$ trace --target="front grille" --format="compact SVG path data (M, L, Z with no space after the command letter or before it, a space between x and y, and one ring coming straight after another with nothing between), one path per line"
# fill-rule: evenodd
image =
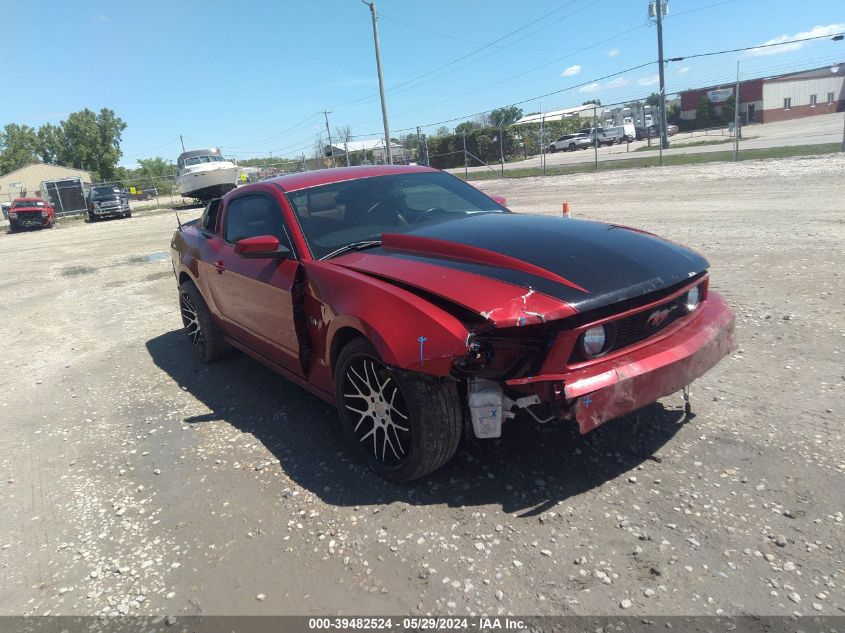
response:
M685 314L686 310L684 304L685 294L673 300L652 309L644 311L614 322L615 330L615 339L611 351L631 345L657 333Z
M618 320L606 323L611 342L610 346L602 355L614 352L646 339L656 334L687 313L685 306L685 293L674 299L649 309ZM579 363L590 359L583 354L582 339L580 336L569 358L569 363Z

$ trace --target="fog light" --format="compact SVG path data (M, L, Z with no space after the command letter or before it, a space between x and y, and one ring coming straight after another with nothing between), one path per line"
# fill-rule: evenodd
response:
M583 343L584 353L590 358L594 358L600 355L605 351L606 341L607 340L605 327L602 324L591 328L586 331L583 336Z
M700 298L700 293L699 286L695 286L687 292L685 300L685 307L687 312L691 312L695 310L699 304Z

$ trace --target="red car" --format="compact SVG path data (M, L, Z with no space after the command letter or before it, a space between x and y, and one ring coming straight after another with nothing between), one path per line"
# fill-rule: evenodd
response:
M41 198L18 198L13 201L9 210L10 232L13 233L23 228L52 228L54 225L55 214L53 206Z
M575 420L583 433L689 385L734 349L734 316L722 297L708 289L708 261L689 249L638 230L595 222L513 213L492 198L450 174L425 167L376 166L322 170L289 175L240 187L208 205L200 219L179 228L171 244L183 324L194 350L205 362L218 358L230 344L337 407L345 433L374 470L391 481L411 481L435 470L453 457L468 421L477 437L499 437L502 424L522 409L538 421Z

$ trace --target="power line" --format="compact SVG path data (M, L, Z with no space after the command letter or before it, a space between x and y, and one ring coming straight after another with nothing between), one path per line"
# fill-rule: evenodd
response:
M277 138L307 123L315 118L316 114L310 114L306 118L294 125L271 136L264 139L248 143L237 145L230 146L236 148L241 148L249 146L259 145L270 140Z
M502 84L517 78L521 78L528 74L549 66L560 62L579 53L598 47L610 41L618 41L618 38L627 34L645 27L642 25L638 25L621 32L597 43L581 48L572 53L539 65L481 87L474 88L467 92L432 103L401 113L395 116L404 116L446 103ZM362 125L372 123L372 121L355 124Z
M674 62L697 58L726 54L729 53L740 52L787 45L822 39L832 39L845 36L845 32L818 36L806 38L754 46L717 51L670 58L665 61L670 62Z
M567 8L579 0L571 0L566 4L557 8L508 33L461 56L433 69L390 88L387 90L392 91L417 81L463 60L481 51L491 47L513 35L531 26L553 14ZM334 106L334 110L351 105L374 99L374 97L369 96Z

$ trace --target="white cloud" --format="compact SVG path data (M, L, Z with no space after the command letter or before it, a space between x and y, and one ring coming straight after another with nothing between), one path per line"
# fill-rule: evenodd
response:
M613 49L612 49L607 52L607 56L612 58L617 56L620 54L620 50L615 48Z
M689 66L686 66L678 68L677 73L678 74L684 74L688 73L691 69Z
M597 82L592 83L584 86L579 89L579 92L586 93L591 93L596 91L600 89L601 85Z
M630 80L624 77L618 77L604 84L604 88L609 89L614 89L626 86L630 83Z
M575 64L566 68L561 74L561 76L566 77L577 75L581 72L582 68L580 65Z
M762 45L774 45L782 42L834 35L845 30L845 24L831 24L824 26L817 26L807 31L797 33L793 35L783 35L763 42ZM766 48L759 48L751 49L747 54L751 56L763 56L776 55L801 49L807 43L799 42L795 42L781 46L769 46Z
M639 79L637 82L640 86L648 86L653 85L659 82L659 75L655 74L650 76Z
M102 14L91 18L93 22L96 22L105 23L110 21L109 17Z

